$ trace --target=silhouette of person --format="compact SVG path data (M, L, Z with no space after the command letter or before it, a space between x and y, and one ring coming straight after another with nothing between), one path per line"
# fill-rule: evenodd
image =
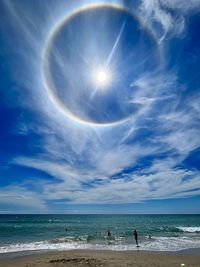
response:
M108 233L108 237L111 237L111 233L109 228Z
M137 247L138 247L138 234L136 230L134 230L134 235Z

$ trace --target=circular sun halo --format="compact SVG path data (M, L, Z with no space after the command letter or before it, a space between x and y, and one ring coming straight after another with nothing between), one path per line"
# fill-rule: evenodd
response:
M134 14L122 6L117 4L105 3L95 3L93 4L89 4L85 6L84 5L79 7L70 13L66 15L63 19L52 28L45 44L43 51L42 74L43 80L45 84L45 88L50 99L55 106L65 115L69 118L77 122L82 123L87 125L104 126L108 126L121 123L126 122L132 114L125 116L119 119L109 119L104 121L102 120L96 120L87 116L85 117L77 113L69 106L59 98L56 89L54 89L54 80L48 75L52 74L50 67L51 51L54 51L53 46L56 41L57 35L60 36L59 34L65 25L74 17L85 12L102 8L110 8L115 11L124 12L129 15L129 14L134 18L132 19L138 20L141 29L145 31L149 36L154 41L158 51L159 60L160 62L161 52L158 45L158 41L150 30L137 19ZM108 87L112 86L113 83L116 83L116 73L113 73L113 68L111 72L109 67L109 80L108 84L103 82L108 79L100 78L100 84L98 81L98 70L108 66L98 66L100 62L96 62L91 62L97 64L90 64L84 69L89 69L83 75L84 82L88 90L91 91L91 95L90 100L95 95L98 90L103 92L107 92ZM107 69L106 71L106 77L107 75Z

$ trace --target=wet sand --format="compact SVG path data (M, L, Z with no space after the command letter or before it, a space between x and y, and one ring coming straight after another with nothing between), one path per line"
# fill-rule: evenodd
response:
M135 251L113 251L71 250L73 251L46 252L40 253L33 255L24 255L17 253L10 253L5 255L1 255L0 260L0 267L37 267L73 267L71 266L84 267L88 266L91 267L102 267L100 266L115 267L131 266L140 267L180 267L183 262L187 267L200 267L200 251L196 249L195 255L191 254L186 251L181 253L170 253Z

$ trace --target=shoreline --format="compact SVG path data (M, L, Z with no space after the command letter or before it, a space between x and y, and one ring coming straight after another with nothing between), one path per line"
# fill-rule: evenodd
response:
M181 253L169 252L147 251L121 251L99 250L78 250L56 251L35 251L35 254L25 253L22 254L13 252L11 253L5 253L4 258L1 254L0 259L0 267L9 267L13 266L18 267L30 267L34 266L43 267L52 267L56 266L60 267L69 266L69 267L76 266L80 266L84 267L89 266L94 267L105 266L114 267L123 266L148 267L146 266L153 267L161 266L164 267L180 267L182 263L189 267L198 267L200 262L200 247L199 249L185 250L181 251Z
M22 257L37 255L51 253L58 253L74 251L89 251L93 252L97 251L115 252L121 252L119 253L128 252L132 253L130 252L136 253L140 252L144 253L167 254L184 255L195 256L200 256L200 247L198 248L193 248L183 249L175 251L164 251L144 250L121 250L97 249L78 249L58 250L48 250L50 249L42 250L28 250L12 252L0 253L0 261L3 259L15 258Z
M47 254L75 252L77 251L80 252L88 251L95 252L102 252L107 251L105 252L124 253L122 252L129 253L138 253L167 254L177 255L190 256L199 256L200 258L200 247L198 248L193 248L183 249L175 251L167 251L147 250L141 250L143 249L135 250L119 250L99 249L76 249L58 250L54 249L48 250L50 249L34 250L30 250L18 251L10 252L0 253L0 263L2 259L8 259L13 258L11 259L23 257L40 255Z

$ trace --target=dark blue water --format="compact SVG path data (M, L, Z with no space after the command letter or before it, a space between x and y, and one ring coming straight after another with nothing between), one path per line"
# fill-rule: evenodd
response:
M140 248L144 250L178 250L187 248L200 247L200 215L0 215L0 252L46 249L74 249L78 248L124 250L132 250L136 249L133 233L134 228L138 231ZM107 232L109 228L112 235L108 237Z

